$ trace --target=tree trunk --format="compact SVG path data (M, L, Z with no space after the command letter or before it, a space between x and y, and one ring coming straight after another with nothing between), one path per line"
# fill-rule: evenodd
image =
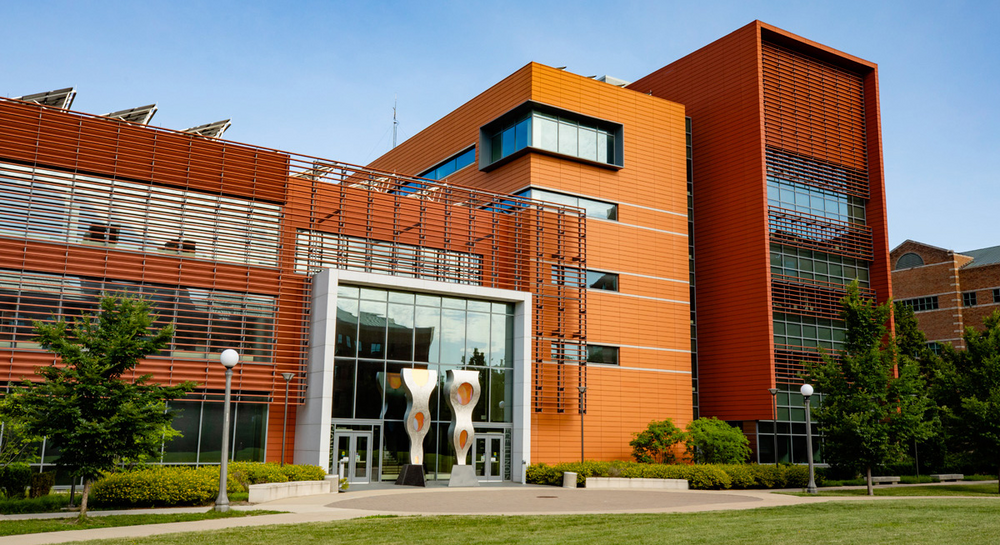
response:
M871 472L871 468L869 465L867 468L867 495L874 496L873 485Z
M81 501L79 518L82 519L86 518L88 499L92 481L89 479L85 479L83 488Z

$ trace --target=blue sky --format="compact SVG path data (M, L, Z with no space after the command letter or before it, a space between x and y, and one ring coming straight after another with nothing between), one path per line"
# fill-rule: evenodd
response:
M606 74L632 81L752 21L758 19L879 64L883 139L891 247L909 238L960 251L1000 244L995 215L1000 208L997 173L1000 169L1000 31L1000 2L769 1L633 2L584 1L426 2L155 2L38 1L5 3L0 9L0 96L15 96L75 85L79 93L73 109L98 114L155 102L161 108L151 124L179 129L227 118L234 120L225 138L363 165L390 148L393 98L398 96L400 142L532 60L584 75Z

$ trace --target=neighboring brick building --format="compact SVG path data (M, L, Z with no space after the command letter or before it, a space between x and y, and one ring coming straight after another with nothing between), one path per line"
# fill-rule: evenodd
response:
M980 327L985 317L1000 309L1000 246L960 252L940 248L908 239L891 251L892 279L896 300L913 307L920 328L931 343L949 343L958 348L964 348L962 333L967 326Z

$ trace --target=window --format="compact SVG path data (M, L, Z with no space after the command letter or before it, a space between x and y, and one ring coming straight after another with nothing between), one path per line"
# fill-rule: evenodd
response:
M619 348L610 346L593 345L587 344L587 363L593 363L611 365L619 365Z
M927 348L936 355L940 356L943 351L941 343L931 341L926 343Z
M923 311L936 310L939 308L939 301L937 296L908 299L899 301L902 305L912 308L914 312L919 312Z
M585 279L584 271L578 268L555 265L552 265L552 283L558 285L564 285L579 286Z
M976 292L972 291L973 292L965 292L962 294L963 302L963 306L968 307L977 306L977 301Z
M993 302L996 303L1000 303L1000 288L996 288L992 290L993 292Z
M418 175L419 177L440 180L463 168L467 167L475 162L475 145L446 160L432 168Z
M618 291L618 274L587 270L586 279L587 287L591 289L595 289L611 291Z
M535 189L530 189L517 193L517 196L541 200L561 204L583 208L587 217L612 220L618 221L616 204L599 201L591 199Z
M899 258L896 263L896 269L904 269L916 267L924 265L924 261L917 253L909 252Z
M120 228L118 225L102 223L91 223L84 235L83 239L85 243L115 244L119 241Z
M529 147L597 163L622 167L621 155L622 125L555 109L545 105L528 102L482 128L480 141L484 151L480 159L480 167L488 166Z

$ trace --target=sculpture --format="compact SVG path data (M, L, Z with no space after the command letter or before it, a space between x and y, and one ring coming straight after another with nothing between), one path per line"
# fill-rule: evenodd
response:
M474 428L472 420L472 412L481 395L481 388L479 382L479 371L461 370L448 370L445 387L447 395L447 401L452 413L452 419L447 432L456 453L456 465L453 466L449 486L479 486L473 467L466 464L466 460L474 441Z
M431 426L431 416L429 410L429 404L430 396L437 384L437 371L425 369L412 369L408 368L402 370L401 375L407 402L407 406L404 419L405 429L410 441L410 463L404 466L400 474L397 484L411 484L423 486L424 482L423 467L423 441Z

